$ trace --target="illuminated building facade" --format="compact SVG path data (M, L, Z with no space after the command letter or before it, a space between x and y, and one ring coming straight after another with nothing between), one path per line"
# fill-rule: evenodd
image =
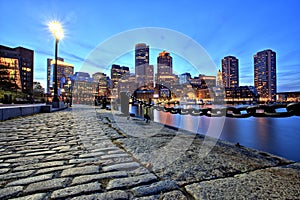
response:
M154 80L154 67L153 65L149 65L149 46L144 43L140 43L135 45L135 70L136 82L138 85L138 87L142 86L147 85L153 88Z
M97 93L97 89L98 83L92 81L94 80L91 78L89 73L83 72L76 72L72 78L74 80L74 84L72 98L73 96L73 102L76 104L86 104L93 105L94 103L95 97Z
M159 96L160 98L164 98L167 96L171 97L172 96L172 92L174 94L175 87L179 84L179 80L178 76L174 75L173 72L173 68L172 57L171 57L169 52L163 51L161 52L160 52L157 58L157 65L156 84L159 89ZM167 88L171 91L168 92L171 93L166 95L166 94L167 93L163 91L169 91L165 88Z
M283 92L277 93L277 101L282 102L300 102L300 91L295 91L293 92Z
M20 91L26 94L33 94L33 82L34 60L34 51L32 50L21 47L13 48L8 47L0 45L0 89L12 91Z
M135 45L135 67L137 67L141 65L148 64L149 66L149 46L144 43L139 43ZM137 74L136 71L135 73Z
M251 86L240 86L238 87L226 87L225 90L225 101L230 102L249 102L258 101L259 97L259 95L255 87Z
M276 52L273 51L269 49L259 52L257 52L254 56L254 85L258 92L261 101L276 101L276 93L277 89L276 80Z
M216 77L214 76L209 76L200 74L199 77L201 80L202 87L204 83L205 86L203 87L207 87L211 88L216 86Z
M64 62L64 59L62 58L58 58L57 63L57 78L58 88L62 87L61 86L61 80L73 76L74 72L74 66L71 64ZM48 57L47 62L47 93L51 93L52 89L53 91L54 79L54 72L53 74L55 63L55 59L49 59Z
M157 58L157 75L160 76L167 75L171 75L173 74L172 69L172 58L168 52L164 51L158 54L160 55Z
M232 56L227 56L222 59L222 74L223 86L226 87L238 87L239 85L239 61L236 57Z
M108 97L109 93L109 81L110 81L108 76L104 73L100 72L98 72L94 74L93 73L92 78L94 83L97 83L97 87L96 92L98 97Z
M131 75L128 77L120 79L118 86L118 94L120 94L120 92L127 92L132 95L133 95L135 90L137 90L138 87L136 82L135 80L135 76L133 75Z
M112 87L115 88L117 87L117 84L121 78L129 77L130 73L129 67L123 66L122 67L119 65L113 64L111 68L111 75Z

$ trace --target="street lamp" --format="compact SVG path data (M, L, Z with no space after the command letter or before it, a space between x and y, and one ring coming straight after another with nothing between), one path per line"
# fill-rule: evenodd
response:
M64 34L63 29L61 25L58 21L50 21L52 22L48 23L49 30L51 31L55 38L55 58L54 75L54 96L52 101L54 102L53 107L59 107L58 89L57 72L57 61L58 55L57 57L58 50L58 46L59 40L63 38Z

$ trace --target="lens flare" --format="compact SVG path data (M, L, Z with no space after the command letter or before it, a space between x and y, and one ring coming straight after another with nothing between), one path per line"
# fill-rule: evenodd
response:
M64 36L64 33L61 23L57 21L52 21L48 23L48 25L49 29L57 40L61 40Z

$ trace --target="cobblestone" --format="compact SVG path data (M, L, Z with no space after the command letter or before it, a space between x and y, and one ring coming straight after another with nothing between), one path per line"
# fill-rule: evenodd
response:
M53 172L58 171L64 170L65 169L74 167L74 165L63 165L65 166L61 166L48 168L41 169L36 172L36 174L41 174Z
M77 159L73 159L69 160L69 164L76 164L86 162L91 162L99 160L99 158L95 157L93 158L87 158Z
M94 182L92 183L86 184L74 186L72 186L62 189L54 191L51 195L51 198L54 199L61 198L65 198L71 196L77 195L85 193L99 191L101 188L99 183L98 182Z
M105 155L101 156L101 159L110 159L123 157L127 157L130 155L126 154L108 154L110 155Z
M25 157L21 156L18 158L8 159L4 162L11 163L12 163L13 166L17 166L24 165L28 164L35 163L44 158L46 156L35 156Z
M7 159L18 158L23 155L21 154L6 154L8 155L4 155L0 156L0 159Z
M18 179L22 178L27 177L35 172L33 171L35 170L29 170L27 171L23 171L19 172L9 173L1 175L0 176L0 180Z
M7 186L14 186L21 185L25 185L36 182L41 181L47 180L52 178L53 176L53 174L44 174L46 175L35 176L31 177L18 180L8 183Z
M29 153L24 156L30 156L41 155L54 154L57 152L55 151L38 151L40 152Z
M122 170L135 169L139 167L140 165L139 163L135 162L132 162L128 163L124 163L111 165L103 167L103 171L107 172L106 171Z
M285 197L291 199L298 199L300 189L300 164L274 156L251 149L236 146L226 142L209 140L203 145L203 138L179 130L177 131L166 128L162 125L154 123L148 124L140 120L129 120L116 114L112 115L110 111L96 109L92 106L75 106L70 109L53 113L47 113L17 118L0 123L0 199L37 200L64 199L101 199L160 200L211 198L215 199L244 198L276 198ZM201 153L211 144L216 145L204 158ZM192 138L192 143L186 142Z
M10 172L10 168L4 168L0 169L0 174L3 174L8 172L9 170Z
M105 153L100 151L101 152L96 152L84 154L80 155L79 158L83 158L96 157L105 155Z
M23 190L23 187L21 186L16 186L12 187L7 187L3 189L0 189L0 199L5 198L12 197L10 196L16 195Z
M24 192L26 193L39 192L43 192L51 190L58 189L65 187L68 184L66 183L70 180L67 178L58 178L54 179L45 181L38 182L30 184L25 190Z
M90 174L98 173L99 171L99 166L95 166L91 165L93 166L76 167L63 170L61 174L62 177L71 176L79 175Z
M65 164L64 161L54 161L52 162L47 162L37 163L25 165L19 166L15 168L14 167L14 171L20 171L34 169L38 169L48 167L63 166Z
M139 197L140 196L147 196L155 194L165 193L165 192L177 189L179 189L179 187L175 181L162 181L151 184L152 185L142 186L136 187L131 190L135 196Z
M44 193L36 193L38 194L29 195L17 198L10 199L13 200L43 200L46 196L48 194Z
M120 178L127 177L128 175L128 173L124 171L118 171L114 172L110 172L98 174L89 175L79 176L74 178L72 182L72 185L81 184L97 180L106 179Z
M116 190L112 191L103 193L94 194L90 195L84 195L72 198L71 200L96 200L94 199L101 200L114 200L112 199L121 200L125 200L129 199L129 195L124 191L120 190Z
M148 183L150 183L157 180L157 178L155 175L151 174L147 174L143 175L137 176L125 178L114 179L110 181L109 182L107 188L108 190L117 189L123 189L132 187L143 184Z

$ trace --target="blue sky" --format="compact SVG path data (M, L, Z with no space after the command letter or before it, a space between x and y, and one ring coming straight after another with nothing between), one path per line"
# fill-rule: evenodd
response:
M75 64L75 71L85 71L83 63L95 48L116 35L134 29L149 27L158 27L173 30L185 35L202 46L219 69L222 58L228 55L236 56L240 61L240 85L253 85L253 56L256 52L266 49L273 49L277 54L277 78L278 92L289 91L300 91L300 11L300 0L264 0L251 0L247 1L219 0L206 1L202 0L176 1L172 0L156 1L128 1L116 0L112 1L92 0L51 0L47 1L31 0L0 0L1 15L0 20L0 44L12 47L21 46L35 50L35 64L34 79L41 82L45 87L46 79L46 59L54 57L54 40L47 27L47 23L52 20L58 20L62 22L65 30L65 38L59 43L59 56L64 58L66 62ZM128 55L118 60L119 64L126 64L133 69L134 61L129 51ZM174 61L175 71L179 73L190 70L180 64L184 63L178 59ZM151 55L150 64L156 64L156 55ZM133 49L135 44L131 44Z

